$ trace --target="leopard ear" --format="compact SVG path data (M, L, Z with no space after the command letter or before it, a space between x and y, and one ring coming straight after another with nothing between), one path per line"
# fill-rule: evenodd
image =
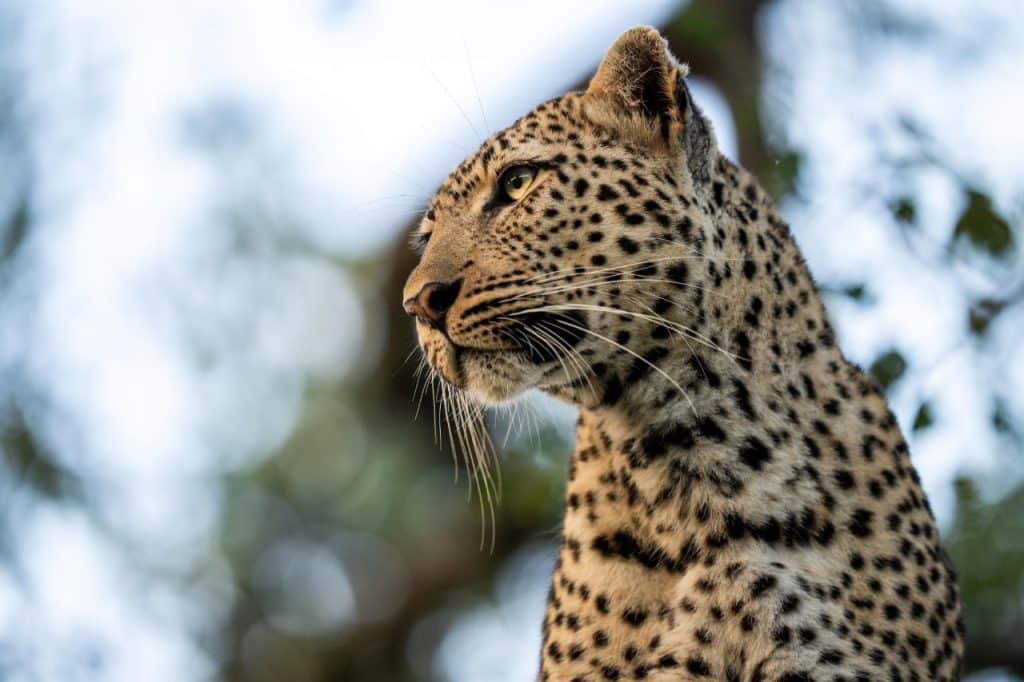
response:
M668 49L667 43L655 29L648 27L637 27L624 32L607 51L586 92L587 97L593 101L605 104L626 117L641 116L649 122L656 122L660 128L667 128L671 124L674 105L675 76L678 66Z
M717 144L711 123L695 103L685 80L686 70L683 66L676 75L675 97L676 115L680 122L681 129L678 133L679 142L693 181L698 184L708 181L718 153Z
M665 146L682 152L695 182L702 182L708 178L717 147L710 123L694 103L685 81L688 68L678 63L669 50L667 42L654 28L638 26L623 33L607 51L585 94L587 112L598 125L606 126L644 142Z

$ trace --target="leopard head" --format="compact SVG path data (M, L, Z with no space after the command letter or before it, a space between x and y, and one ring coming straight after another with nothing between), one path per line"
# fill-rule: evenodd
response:
M701 315L699 299L678 297L692 286L695 256L714 250L713 179L719 157L709 123L694 104L685 81L687 70L669 53L666 42L653 28L632 28L611 46L586 90L545 102L488 140L448 176L432 200L413 238L423 255L404 286L404 307L415 318L419 343L431 367L448 382L488 404L502 403L533 387L583 405L596 405L624 387L640 357L653 367L667 339Z

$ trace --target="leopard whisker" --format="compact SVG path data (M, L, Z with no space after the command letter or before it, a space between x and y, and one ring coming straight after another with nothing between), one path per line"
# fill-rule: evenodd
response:
M671 385L675 387L687 401L695 416L697 415L697 410L692 400L683 388L667 373L659 367L629 348L607 337L584 326L576 324L566 319L564 323L570 327L604 341L609 344L625 352L645 364L668 381ZM555 310L549 310L545 308L538 308L541 310L555 314L560 314Z
M672 329L687 348L692 358L698 358L690 343L691 340L686 335ZM630 298L634 303L649 310L652 314L656 314L653 309L645 304L640 299ZM699 369L705 380L709 378L702 362L697 362ZM735 365L735 361L719 348L719 352L725 353L727 358Z
M479 431L483 421L482 414L461 392L454 392L460 423L461 439L467 464L477 485L477 495L481 519L481 542L480 547L482 551L486 543L488 520L491 526L490 552L493 552L496 544L496 519L495 506L498 495L496 484L489 466L492 461L497 465L497 458L490 443L489 436ZM488 457L488 446L493 455Z
M695 341L727 355L732 355L695 331L681 324L656 315L651 315L623 309L590 304L572 303L566 303L539 307L533 310L540 311L567 310L586 310L616 315L623 315L641 319L673 329Z
M539 330L529 326L522 325L520 321L509 317L503 316L503 318L515 323L519 329L525 333L528 337L532 335L533 339L529 338L525 339L529 344L532 340L543 344L551 353L554 358L559 362L563 372L571 380L572 374L569 370L564 361L562 355L559 351L558 347L553 345L551 335L547 334L542 335Z
M416 403L414 415L414 420L418 420L427 388L428 383L425 379L429 370L429 365L423 355L421 354L417 368L414 372L414 384L413 399Z
M744 360L743 356L727 351L708 337L693 330L689 332L699 338L695 340L700 340L705 346L714 350L726 357L735 367L740 368L738 361ZM666 301L669 304L679 308L685 312L692 312L692 308L684 308L682 304L669 297L660 295L656 295L657 299Z
M542 283L549 280L586 274L595 274L603 272L622 271L635 267L639 268L652 264L671 261L692 260L738 261L743 262L743 258L714 257L698 254L663 256L615 265L596 268L578 265L573 267L541 274L523 280L523 284L532 283Z
M698 260L740 260L736 258L732 258L716 255L709 255L694 249L688 245L666 240L660 240L672 246L679 246L687 249L687 253L683 255L669 256L664 258L673 259ZM542 279L546 277L563 273L570 273L581 268L586 268L586 266L575 265L559 269L539 273L524 280L528 282L533 280ZM659 238L649 237L648 240L660 241Z
M712 290L704 286L692 283L679 282L661 278L635 278L631 279L621 278L611 278L611 275L606 277L589 281L555 286L547 289L538 289L519 293L510 297L507 301L514 301L532 297L539 297L609 285L620 285L649 283L654 284L661 283L703 291L711 295L726 298L724 294Z
M550 343L556 349L561 349L566 360L572 367L575 371L576 376L562 363L564 372L568 381L571 383L578 381L586 381L591 392L595 392L590 376L592 371L575 350L568 346L564 341L560 339L554 334L543 329L531 328L532 333L541 334L550 339ZM547 327L543 321L536 326L541 327Z
M568 345L565 341L559 338L553 333L546 333L547 336L551 338L553 343L564 350L568 361L578 370L578 375L574 380L571 373L566 372L567 378L572 382L581 381L586 381L588 388L592 394L597 394L591 378L593 371L577 350ZM547 327L547 321L542 321L538 326ZM554 321L560 321L560 317L556 317Z

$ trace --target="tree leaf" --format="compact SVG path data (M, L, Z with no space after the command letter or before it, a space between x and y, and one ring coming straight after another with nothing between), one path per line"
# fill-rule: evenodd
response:
M892 212L895 219L899 222L907 225L911 225L915 222L916 214L916 206L912 199L908 197L901 197L891 203L889 207Z
M934 424L934 418L932 412L930 403L926 401L919 406L912 425L912 431L916 432L924 430L928 428Z
M989 299L982 299L972 303L968 311L968 324L971 332L977 335L982 335L986 332L994 318L996 317L1006 308L1007 302L1003 300Z
M27 197L20 201L4 225L0 225L0 264L11 258L18 250L25 240L31 226L31 219Z
M896 381L900 379L905 372L907 365L905 358L899 351L892 349L880 355L870 366L869 373L884 390L888 390Z
M993 209L991 198L973 189L967 189L968 203L957 222L954 232L954 240L967 240L975 247L997 257L1006 256L1013 245L1014 239L1009 223Z

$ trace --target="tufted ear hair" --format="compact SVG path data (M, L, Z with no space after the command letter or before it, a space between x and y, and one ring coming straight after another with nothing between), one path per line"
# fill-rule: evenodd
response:
M606 126L653 145L669 146L672 150L681 149L696 183L708 179L716 147L710 124L694 103L685 81L687 66L679 64L669 50L667 42L654 28L638 26L623 33L607 51L585 94L588 112L598 125Z

